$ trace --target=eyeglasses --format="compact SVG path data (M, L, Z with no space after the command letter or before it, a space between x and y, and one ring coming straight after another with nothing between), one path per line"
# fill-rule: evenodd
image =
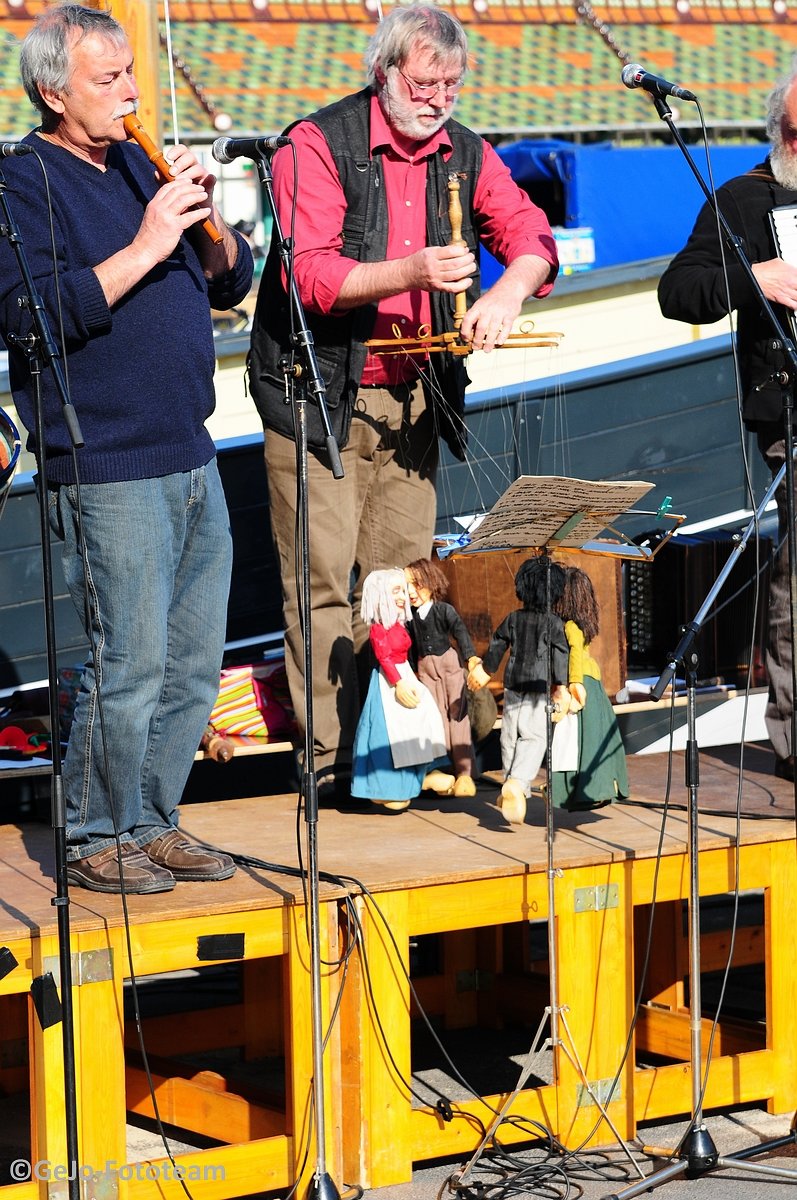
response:
M444 80L439 81L419 82L411 78L400 68L396 68L409 86L413 99L422 99L427 100L432 98L441 90L450 98L458 94L463 85L463 78Z

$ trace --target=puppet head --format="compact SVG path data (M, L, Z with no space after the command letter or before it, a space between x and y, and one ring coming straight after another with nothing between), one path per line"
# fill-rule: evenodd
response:
M515 577L515 593L526 611L545 612L547 608L547 592L546 575L550 567L550 601L552 609L560 599L564 588L565 574L564 569L558 564L553 562L545 555L539 555L525 561L518 570Z
M439 565L430 559L423 558L414 561L405 568L405 575L408 585L410 600L413 607L418 607L430 600L436 602L444 600L448 591L448 579Z
M576 567L566 567L564 588L560 598L554 605L554 611L565 621L573 621L581 630L587 645L599 634L599 609L590 578L584 571Z
M411 611L404 574L402 568L389 568L370 572L364 581L361 604L361 616L366 625L377 624L389 628L398 623L404 624L411 619Z

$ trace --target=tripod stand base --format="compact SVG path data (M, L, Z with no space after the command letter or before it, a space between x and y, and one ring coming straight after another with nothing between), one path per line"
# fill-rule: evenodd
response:
M653 1189L682 1174L692 1179L715 1168L719 1161L719 1155L710 1134L704 1126L692 1127L677 1155L673 1157L671 1162L654 1173L623 1190L609 1195L605 1200L628 1200L632 1197Z
M308 1188L307 1196L308 1200L340 1200L340 1194L334 1182L327 1172L314 1175L312 1180Z
M736 1152L729 1156L735 1161L743 1161L769 1151L791 1145L797 1147L797 1127L793 1121L789 1134L781 1137L772 1139Z
M797 1170L748 1161L756 1156L787 1145L797 1145L797 1133L793 1127L789 1135L761 1143L728 1155L719 1155L712 1139L705 1127L696 1127L691 1130L681 1149L671 1162L644 1179L617 1193L610 1194L603 1200L628 1200L632 1197L653 1189L680 1175L684 1175L688 1178L699 1178L702 1174L718 1169L734 1169L772 1178L797 1180ZM645 1152L651 1154L651 1150L646 1148ZM657 1157L663 1152L655 1152Z

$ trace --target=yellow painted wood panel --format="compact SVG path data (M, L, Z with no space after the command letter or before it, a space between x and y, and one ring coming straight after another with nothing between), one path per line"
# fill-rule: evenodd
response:
M477 880L464 880L448 884L413 889L409 893L409 929L412 934L420 934L481 927L517 921L545 920L547 913L547 883L544 873ZM385 893L381 893L377 900L381 904Z
M310 930L307 922L308 914L304 909L294 908L289 911L289 928L288 985L286 1011L286 1048L290 1069L287 1075L287 1097L288 1131L291 1135L297 1157L292 1167L300 1180L299 1191L304 1193L311 1179L319 1150L317 1123L313 1118L314 1091L313 1022L312 1018ZM336 1046L327 1045L322 1056L324 1116L326 1136L322 1152L334 1179L340 1170L339 1111L340 1065ZM337 970L329 965L334 959L337 945L333 932L337 926L337 909L335 904L322 904L320 908L318 936L320 941L322 1032L326 1036L330 1019L330 979L336 979Z
M688 1012L674 1012L643 1006L640 1010L636 1028L636 1040L637 1050L688 1063L691 1057L691 1019ZM765 1029L751 1022L723 1021L717 1028L713 1041L712 1055L716 1057L750 1052L765 1048ZM708 1053L713 1021L705 1017L701 1023L701 1055L704 1062Z
M795 1022L797 1011L797 860L794 842L776 842L769 846L771 861L771 886L765 894L765 910L767 1026L767 1043L774 1053L776 1066L772 1078L768 1109L774 1113L788 1112L797 1108L797 1026Z
M356 900L363 931L360 998L361 1004L357 1025L359 1060L348 1069L349 1086L359 1086L361 1099L360 1183L367 1187L378 1187L411 1180L414 1149L411 1128L411 1097L408 1083L411 1073L409 998L409 922L410 895L406 891L379 894L376 905L365 899Z
M705 1109L757 1101L771 1094L773 1072L776 1065L771 1051L764 1050L753 1053L717 1059L712 1062L704 1103ZM687 1063L636 1071L634 1081L634 1108L637 1122L657 1120L690 1113L692 1105L691 1069Z
M411 1134L416 1156L420 1160L475 1151L481 1139L480 1126L489 1126L496 1113L504 1108L508 1096L500 1094L490 1094L481 1099L458 1102L454 1107L455 1115L453 1122L444 1122L436 1111L430 1108L413 1109L411 1116ZM537 1089L529 1089L518 1094L509 1110L509 1114L553 1128L556 1117L556 1090L552 1085ZM510 1123L501 1126L500 1138L501 1144L512 1145L529 1140L528 1128L519 1127Z
M555 1063L557 1087L557 1135L568 1145L605 1141L611 1136L595 1104L589 1102L588 1083L596 1094L618 1074L619 1098L607 1106L619 1137L634 1136L631 1059L622 1062L633 1006L631 867L625 863L610 865L566 871L555 881L555 895L558 1003L562 1010ZM618 904L593 911L578 911L577 899L580 892L616 886Z
M150 1055L185 1055L223 1047L242 1045L244 1041L245 1017L244 1004L234 1004L193 1012L183 1012L157 1017L143 1018L142 1023L145 1045ZM139 1041L135 1025L129 1024L125 1030L125 1046L135 1051L139 1051Z
M200 1072L192 1079L152 1075L160 1118L168 1124L224 1142L237 1143L285 1135L285 1117L283 1113L252 1103L243 1097L227 1091L223 1085L207 1078L207 1073ZM154 1108L145 1071L128 1066L126 1074L127 1106L129 1111L150 1117L154 1116Z
M106 980L84 982L73 987L75 1018L75 1043L79 1116L79 1144L82 1163L96 1168L109 1160L122 1161L126 1155L126 1125L124 1071L122 973L118 943L112 945L106 931L100 930L80 933L76 940L78 952L83 956L94 954L111 955L112 977Z
M175 1157L176 1166L183 1172L193 1195L201 1194L203 1200L230 1200L235 1197L274 1190L291 1182L294 1149L289 1138L270 1138L227 1147L218 1147ZM120 1200L185 1200L185 1192L168 1159L151 1160L153 1171L148 1179L146 1173L148 1163L132 1165L123 1170L120 1185Z
M245 938L245 958L263 958L287 953L291 906L263 909L249 912L195 914L183 919L135 924L131 927L134 968L138 974L155 974L209 964L200 960L197 954L197 937L204 936L243 933Z

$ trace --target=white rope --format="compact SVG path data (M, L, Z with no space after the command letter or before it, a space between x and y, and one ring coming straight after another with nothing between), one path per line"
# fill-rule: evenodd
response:
M174 69L174 58L172 48L169 0L164 0L164 16L166 32L166 41L169 77L169 86L171 106L173 143L177 145L180 141L177 110L176 85Z

